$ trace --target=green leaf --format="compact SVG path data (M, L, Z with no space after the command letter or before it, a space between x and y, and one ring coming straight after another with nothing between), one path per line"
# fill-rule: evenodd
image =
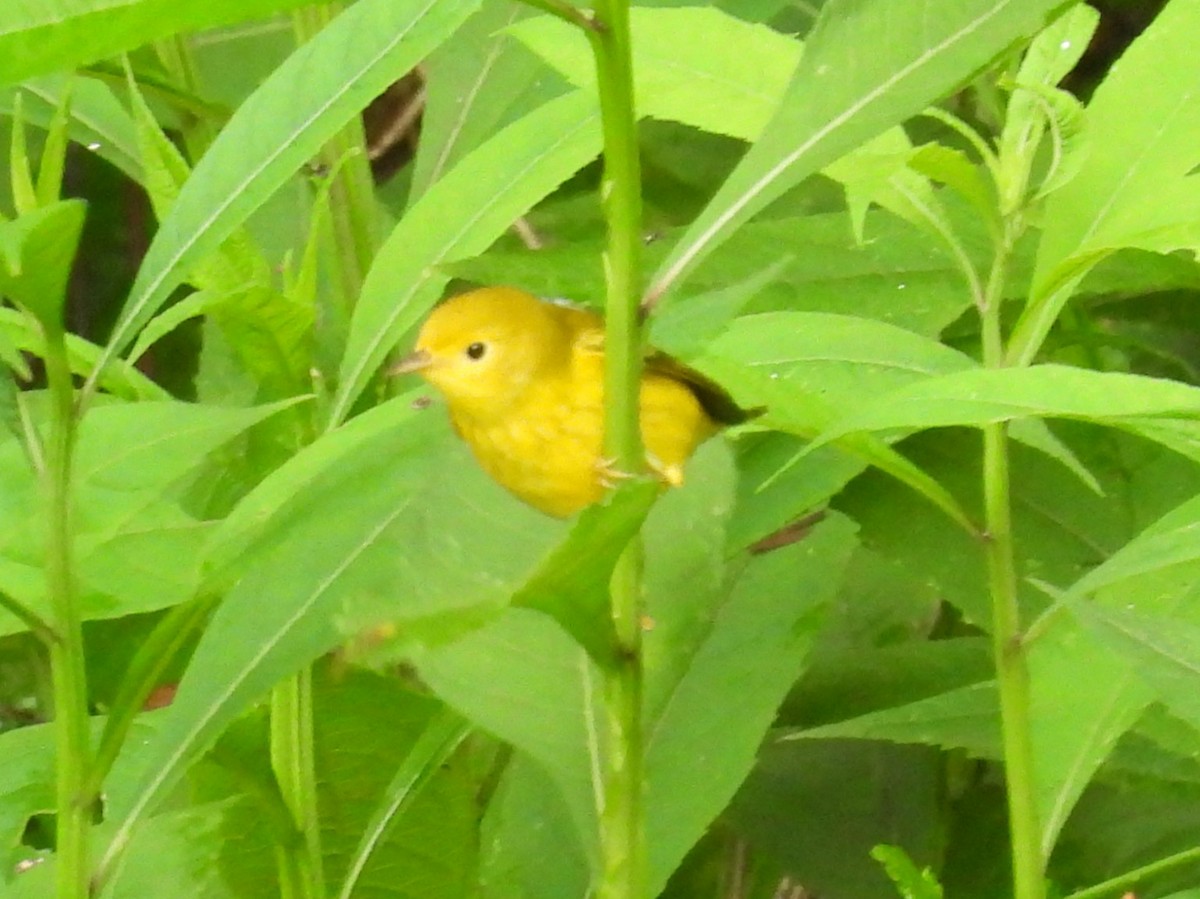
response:
M781 312L742 317L707 347L705 355L689 363L728 389L743 408L766 407L762 423L799 436L813 436L836 419L838 410L895 385L906 383L932 372L952 372L976 366L972 359L932 340L868 319L817 313ZM851 436L838 446L898 477L970 530L969 517L943 488L880 440ZM788 460L759 486L765 489L810 450L806 449Z
M838 517L822 523L801 543L753 558L714 620L709 637L701 644L657 719L647 722L646 782L647 846L651 895L660 892L668 877L715 816L725 807L753 765L760 742L811 651L823 605L832 599L856 541L850 521Z
M350 860L348 871L339 895L341 899L350 899L365 867L375 853L379 844L395 824L395 819L411 808L415 798L446 763L451 755L469 734L470 728L456 715L444 712L441 717L434 719L415 743L382 793L382 801L368 822ZM459 879L465 880L469 872L461 869L466 866L450 864L440 852L438 860L445 866L460 869ZM474 814L470 814L468 824L472 826L462 842L473 841ZM474 812L473 796L468 796L467 812ZM438 845L446 847L445 834L438 834ZM439 818L444 819L444 806L439 803ZM428 896L427 885L419 895Z
M0 88L0 113L13 112L19 96L24 120L43 129L48 128L56 110L61 106L63 95L70 83L71 96L67 132L71 140L111 163L131 178L137 179L141 176L132 120L110 88L97 79L79 76L47 75L10 88Z
M634 39L635 107L640 115L685 123L704 130L748 140L756 139L775 111L801 55L801 45L796 40L760 24L751 24L713 7L633 8L630 14ZM547 16L526 20L507 30L576 86L595 93L595 72L583 31L557 18Z
M918 868L904 850L897 846L878 845L871 852L872 857L882 864L888 876L896 886L898 892L903 899L942 899L943 893L941 886L930 867Z
M552 618L602 665L610 664L615 638L609 604L609 583L617 560L641 525L660 491L660 485L650 480L617 491L603 502L586 508L575 521L567 538L557 546L529 581L513 596L512 605L541 611Z
M1073 585L1070 592L1073 597L1080 598L1113 585L1184 564L1200 561L1200 548L1194 538L1194 531L1200 520L1200 498L1194 498L1183 503L1153 523Z
M1086 4L1077 4L1053 22L1035 38L1023 57L1005 116L1004 127L999 141L998 156L1005 164L1024 167L1029 165L1046 124L1054 131L1055 151L1048 174L1039 187L1039 192L1048 193L1068 180L1083 159L1078 147L1070 151L1064 142L1068 116L1060 114L1070 108L1069 102L1057 98L1069 96L1055 88L1075 66L1087 48L1099 21L1099 13ZM1009 197L1007 201L1014 202L1019 198ZM1074 100L1075 109L1083 108Z
M854 410L820 435L813 445L818 446L855 432L957 426L975 426L1030 417L1059 417L1122 425L1154 439L1167 439L1172 423L1191 420L1200 413L1200 389L1177 382L1115 372L1101 372L1058 365L1040 365L1031 367L969 370L935 376L895 389Z
M698 266L678 304L686 307L689 295L714 292L745 283L782 263L782 271L747 304L747 312L788 311L824 312L874 319L933 338L965 313L971 302L961 274L948 255L924 233L884 211L868 211L864 226L865 243L856 240L844 213L791 216L750 223L737 231ZM569 242L549 245L534 253L505 241L478 257L446 266L451 273L475 282L512 284L541 296L580 299L603 296L602 239L589 233ZM988 236L972 219L957 223L977 265L986 263L990 249ZM645 249L647 268L661 262L681 232L672 229ZM1026 286L1015 278L1006 284L1006 297L1023 297ZM677 304L669 295L659 307L664 315ZM1144 279L1144 269L1139 266L1124 278ZM1184 278L1181 266L1176 277Z
M256 19L293 9L303 4L297 0L218 0L203 4L177 4L169 0L47 0L34 4L7 4L0 9L0 84L12 83L31 76L80 67L173 34Z
M0 751L6 763L0 768L0 843L7 855L20 844L28 820L33 814L50 812L54 807L54 758L55 734L53 725L45 724L7 732L0 734Z
M835 0L825 5L779 108L760 137L654 276L649 296L661 295L750 217L792 187L868 139L903 121L952 89L1017 40L1036 31L1059 0L906 0L902 2L864 2L860 0Z
M1176 715L1196 727L1200 719L1200 624L1101 604L1072 603L1072 611L1093 635L1114 651L1131 662L1138 676L1154 690L1160 700Z
M135 759L120 758L113 770L123 769L128 789L110 797L117 829L102 866L111 865L127 844L134 828L202 751L235 719L279 680L335 646L341 637L339 623L358 618L402 624L461 618L498 608L529 575L562 527L529 510L500 507L489 514L477 491L485 476L471 467L461 442L444 452L432 453L430 447L450 439L444 419L410 412L338 454L327 452L321 439L280 469L244 501L254 514L222 532L214 549L217 562L225 558L231 534L240 534L235 568L239 576L205 632L164 721L163 735ZM217 568L220 583L230 575L224 567ZM292 494L279 504L279 491L290 489Z
M777 279L790 258L781 260L744 280L660 307L650 322L650 343L655 347L685 359L699 355L705 347L726 329L746 304L765 287Z
M545 770L528 756L517 752L507 765L496 792L485 813L481 829L481 864L479 879L483 887L482 899L560 899L565 896L582 896L586 894L590 879L588 860L575 834L566 804ZM531 821L538 822L538 826L529 826Z
M1040 247L1033 296L1044 299L1075 272L1112 250L1128 246L1163 252L1200 245L1195 226L1200 219L1200 180L1192 173L1200 159L1200 111L1191 100L1200 84L1200 71L1189 36L1200 27L1200 6L1193 2L1171 3L1133 44L1097 90L1087 108L1088 126L1095 139L1091 153L1073 181L1050 199L1045 212L1046 227ZM1160 197L1171 197L1170 203L1158 202Z
M766 883L760 882L750 895L763 899L772 896L778 886L802 883L813 895L859 899L896 899L896 889L870 855L873 848L884 842L898 844L920 862L936 866L944 857L947 761L928 748L842 740L819 743L778 743L771 739L762 749L761 761L724 816L738 836L754 847L755 869L759 868L762 855L769 864ZM673 894L686 899L697 892Z
M123 349L167 299L197 261L212 252L376 95L420 61L468 15L477 0L452 0L422 7L388 0L368 0L352 5L311 41L300 47L244 102L200 161L150 246L121 315L97 366L98 371Z
M1154 697L1143 681L1137 659L1115 654L1086 637L1080 622L1057 607L1035 631L1040 633L1030 650L1034 739L1043 849L1049 852L1085 786L1113 748ZM1160 616L1182 627L1200 621L1190 610L1194 607L1195 585L1200 574L1200 557L1194 545L1194 530L1200 514L1200 500L1191 500L1164 515L1076 582L1061 600L1073 609L1089 594L1096 594L1086 608Z
M598 114L593 100L580 91L548 102L504 130L472 152L428 190L406 213L379 251L366 279L353 317L330 416L331 424L342 421L374 372L404 333L426 313L450 278L438 269L442 263L481 252L509 227L514 219L557 187L595 155L600 145Z
M76 453L76 558L81 596L81 616L86 619L116 617L160 608L190 599L200 585L202 557L196 551L210 527L180 509L178 496L186 479L203 466L210 453L250 427L298 401L246 409L225 409L173 402L98 405L80 424ZM0 581L6 591L39 610L45 607L43 560L44 510L36 479L19 448L11 442L0 446L0 476L6 485L0 529ZM0 633L21 632L26 626L6 614L0 615Z
M533 13L529 6L498 0L484 0L482 8L424 63L426 100L421 117L421 135L413 165L411 196L415 201L465 156L501 129L544 103L568 90L568 86L549 76L544 65L527 53L507 32L507 26Z
M59 98L59 102L49 123L39 162L36 186L37 199L40 206L48 206L60 198L62 187L68 141L67 132L72 102L73 80L68 80Z
M50 204L11 221L0 222L0 292L25 308L47 331L60 333L64 330L63 311L67 284L83 225L86 207L81 200L68 200Z
M32 174L32 162L29 155L26 138L24 113L21 93L17 92L12 107L11 137L9 155L11 171L10 176L10 187L14 209L17 215L27 214L35 210L38 205Z
M1031 701L1030 714L1042 851L1048 855L1082 793L1123 734L1128 731L1153 697L1152 692L1139 682L1129 661L1117 658L1079 632L1081 628L1073 620L1067 620L1033 644L1028 655Z
M961 749L976 757L997 758L1001 757L998 696L994 682L969 686L900 706L872 712L843 721L792 732L780 739L832 739L847 738L921 744L951 749Z
M105 390L123 399L167 400L171 398L168 393L127 362L122 361L108 368L100 383ZM15 309L0 306L0 334L20 350L42 357L45 350L44 337L36 323L30 317ZM100 348L77 335L66 334L68 360L73 374L85 375L91 370L100 353Z
M140 832L133 844L130 864L125 865L104 894L114 899L127 899L167 893L180 899L235 899L242 892L231 883L219 864L226 834L233 823L230 819L239 804L234 799L218 803L199 803L158 816L154 820L154 826Z
M477 725L510 744L536 762L555 784L566 805L574 842L588 859L596 857L596 824L600 785L595 779L605 729L601 693L603 688L600 673L584 650L548 617L527 609L509 609L491 623L445 645L419 647L411 657L422 679L441 699Z
M315 665L314 680L315 758L322 823L322 843L327 882L341 885L339 890L330 889L330 895L345 899L351 896L386 896L392 899L458 899L474 872L477 848L477 785L466 752L454 753L469 731L465 723L424 692L416 692L396 678L326 663ZM437 845L439 852L427 852L430 845Z

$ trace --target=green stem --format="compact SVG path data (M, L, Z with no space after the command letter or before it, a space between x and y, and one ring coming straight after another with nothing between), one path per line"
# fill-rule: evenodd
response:
M336 258L334 266L342 300L340 313L349 316L377 248L379 227L372 176L362 121L356 117L336 134L320 151L319 162L332 180L329 193L330 215ZM339 10L339 4L323 4L302 8L293 14L293 29L299 44L308 41L333 20Z
M634 97L628 0L599 0L595 6L596 27L587 32L595 56L604 141L604 172L600 191L608 230L608 243L604 259L607 278L605 354L605 453L619 469L633 473L645 469L639 422L639 397L642 357L638 303L642 287L641 182ZM619 560L611 582L611 609L616 641L613 663L605 673L605 715L608 728L603 767L604 787L599 829L602 869L596 895L601 899L644 899L646 885L644 844L642 699L643 681L641 606L642 546L636 536Z
M200 77L192 52L189 35L177 34L157 42L155 46L159 60L177 86L177 95L197 97L203 94ZM182 133L188 157L193 163L199 159L217 136L218 128L213 116L203 114L198 110L179 105L182 122Z
M141 645L127 667L118 692L114 699L96 752L89 782L89 794L99 794L104 780L124 744L130 730L140 714L148 697L159 684L165 670L206 620L219 597L215 594L198 598L173 608L160 620L151 634Z
M1085 889L1069 894L1065 899L1102 899L1122 891L1127 891L1141 882L1153 876L1177 867L1194 862L1200 862L1200 848L1192 848L1151 863Z
M1012 526L1007 423L999 422L984 427L983 475L987 537L986 554L993 613L992 642L1000 700L1015 899L1044 899L1043 864L1036 799L1030 714L1030 688L1026 654L1022 638ZM1008 231L1000 244L986 288L982 313L984 364L991 368L1004 365L1004 349L999 320L1003 285L1011 252L1013 231Z
M88 895L90 834L92 799L87 790L91 765L87 689L82 624L73 582L73 541L71 486L76 417L73 386L63 332L57 329L47 334L44 358L52 405L45 477L49 523L46 552L46 580L56 637L49 646L55 713L56 739L56 899L83 899Z
M305 669L275 687L271 703L271 756L272 766L282 797L292 816L298 840L289 842L282 850L290 855L289 864L283 869L299 871L298 896L304 899L322 899L326 894L321 848L313 744L312 683L310 667Z

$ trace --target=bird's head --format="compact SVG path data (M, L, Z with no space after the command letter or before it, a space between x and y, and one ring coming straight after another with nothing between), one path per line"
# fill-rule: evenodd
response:
M523 291L504 287L487 287L456 296L435 307L420 331L413 351L390 370L391 375L416 371L444 395L451 406L462 412L479 416L502 413L531 381L562 360L569 351L570 336L556 318L555 307Z

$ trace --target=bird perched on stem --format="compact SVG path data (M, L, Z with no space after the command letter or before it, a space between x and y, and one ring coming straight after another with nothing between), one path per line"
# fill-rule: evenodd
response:
M486 287L450 298L432 311L419 333L413 352L391 369L392 374L417 372L441 392L447 403L452 423L488 474L524 502L552 516L566 517L599 500L616 479L622 477L603 456L604 402L604 325L599 315L575 306L542 300L523 291L505 287ZM648 467L670 486L682 484L684 465L697 446L723 426L738 423L758 412L742 410L719 386L662 353L653 353L646 357L640 388L640 423Z

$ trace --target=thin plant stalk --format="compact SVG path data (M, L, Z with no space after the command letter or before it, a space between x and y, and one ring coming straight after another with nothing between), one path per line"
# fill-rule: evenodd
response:
M1036 799L1030 709L1030 682L1018 600L1017 578L1012 527L1007 423L999 422L984 426L983 478L986 524L986 557L993 614L992 629L993 655L999 694L1015 899L1045 899L1044 870ZM1000 304L1014 233L1009 228L1001 240L986 287L982 313L984 361L988 367L1004 366L1004 349L1000 326Z
M46 579L53 619L54 636L49 645L56 737L56 899L83 899L87 896L90 873L89 843L93 797L88 795L91 761L87 690L81 615L74 583L71 485L76 421L74 393L63 330L47 329L44 360L51 399L50 436L44 475L49 523L46 551Z
M311 668L306 668L275 686L271 699L270 747L272 767L284 801L290 812L298 839L286 841L282 848L281 882L286 884L291 874L298 899L324 899L326 892L322 856L314 754Z
M379 226L374 193L374 185L362 122L356 117L339 131L321 150L319 158L321 169L332 181L329 194L330 217L335 259L332 268L338 283L342 304L338 312L348 317L356 300L378 244ZM293 14L293 29L299 44L311 39L334 18L340 9L340 4L322 4L302 8Z
M628 4L627 0L600 0L595 6L595 27L587 31L595 56L604 141L604 172L600 193L609 234L604 260L607 279L605 354L605 453L622 472L637 473L645 469L639 421L639 389L641 373L641 333L638 305L642 287L641 191ZM616 638L614 660L605 673L604 703L607 728L603 773L604 785L599 827L602 865L597 893L598 899L641 899L645 895L644 800L642 710L643 676L641 594L643 559L641 541L635 537L617 563L611 582L611 611Z

